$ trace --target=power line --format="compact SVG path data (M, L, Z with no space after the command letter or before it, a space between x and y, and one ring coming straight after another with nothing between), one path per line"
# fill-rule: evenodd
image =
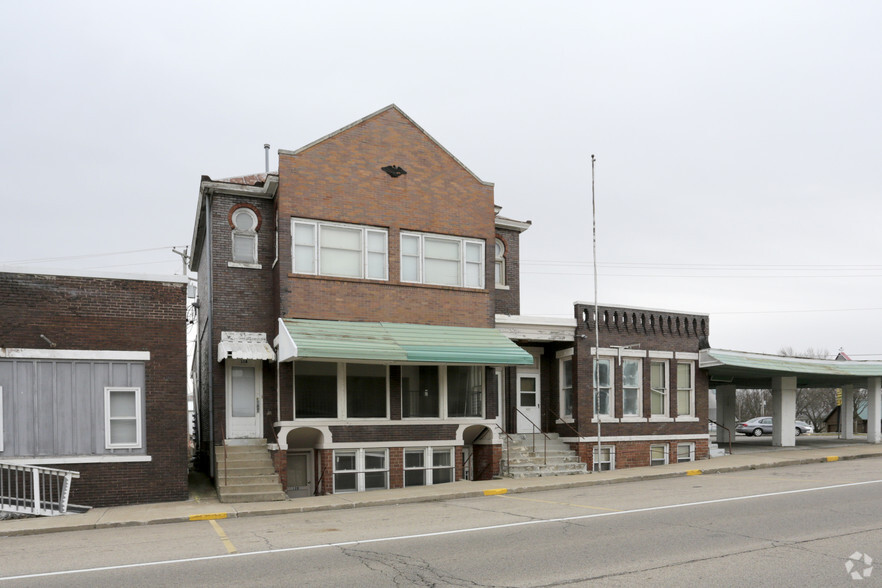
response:
M703 274L683 275L661 274L633 274L601 273L600 276L606 277L662 278L666 279L673 278L704 279L779 279L802 278L814 279L819 278L829 279L830 278L882 278L882 274L820 275L743 275L723 275L717 274L711 275ZM591 276L594 274L587 272L553 272L531 271L521 269L521 274L542 275L587 276Z
M32 263L37 263L72 260L85 259L97 257L101 257L158 251L167 250L177 247L186 247L182 246L174 245L170 246L145 249L111 252L62 257L46 258L41 258L0 262L3 265L10 265Z

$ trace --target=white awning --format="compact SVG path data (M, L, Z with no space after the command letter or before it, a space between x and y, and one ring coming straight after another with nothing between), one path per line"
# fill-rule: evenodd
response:
M267 342L265 333L237 332L222 332L221 341L218 346L218 362L228 359L259 360L275 361L275 354L272 348Z

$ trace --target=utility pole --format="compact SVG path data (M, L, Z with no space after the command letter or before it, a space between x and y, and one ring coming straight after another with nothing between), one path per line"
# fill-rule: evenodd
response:
M183 276L187 277L187 266L189 259L188 251L188 247L186 245L183 252L179 251L175 248L172 248L172 252L180 256L182 260L182 266Z
M595 347L592 382L593 392L593 414L597 421L597 460L592 459L592 465L600 471L599 463L602 459L601 426L601 420L598 411L598 389L597 384L599 353L599 326L598 285L597 258L596 217L595 178L595 155L591 154L592 192L592 225L593 247L594 297L594 317Z

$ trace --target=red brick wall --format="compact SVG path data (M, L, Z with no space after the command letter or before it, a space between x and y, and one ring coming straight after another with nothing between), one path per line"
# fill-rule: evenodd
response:
M144 430L147 454L153 461L115 464L62 464L54 467L78 471L82 476L72 484L72 502L96 507L187 499L187 446L186 285L182 283L61 276L0 273L0 346L49 349L41 334L56 344L58 349L87 350L150 351L151 359L146 362Z
M491 327L493 323L493 245L495 237L493 187L479 181L395 109L389 109L297 154L279 153L279 239L281 283L281 314L286 317L339 320L380 321L442 325ZM382 283L291 274L291 217L325 220L382 227L389 231L389 281ZM476 238L485 240L485 288L481 290L406 284L400 282L400 231L404 230ZM395 164L407 170L407 174L394 179L379 168Z
M667 444L669 449L669 463L676 463L677 457L677 443L695 443L695 461L708 459L708 441L704 439L687 439L689 440L657 441L642 440L638 441L602 443L603 447L615 447L615 456L614 460L616 469L650 466L650 445ZM596 443L569 443L571 449L577 452L581 461L587 464L590 472L593 467L593 453Z
M500 462L502 454L502 445L473 445L473 462L474 480L489 480L500 473Z

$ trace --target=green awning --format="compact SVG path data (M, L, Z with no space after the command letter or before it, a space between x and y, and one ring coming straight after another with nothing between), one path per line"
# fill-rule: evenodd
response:
M769 386L768 381L773 377L797 377L797 387L834 387L850 384L865 385L867 378L882 377L882 362L874 361L846 361L805 358L716 349L705 349L700 352L699 367L707 371L711 380L711 386L718 384L732 384L746 387L765 388Z
M494 328L455 327L377 322L359 322L295 319L279 319L279 361L289 361L299 358L360 361L375 361L391 363L440 363L486 365L529 365L533 363L533 357Z

